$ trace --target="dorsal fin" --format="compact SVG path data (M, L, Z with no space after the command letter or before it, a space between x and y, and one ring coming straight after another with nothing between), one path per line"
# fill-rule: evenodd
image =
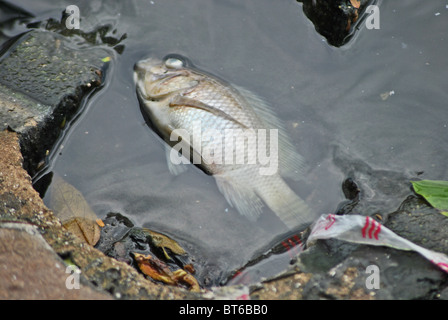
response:
M278 129L279 137L279 166L281 175L295 180L299 180L303 171L305 166L303 157L296 151L287 133L283 124L275 113L264 100L248 90L245 89L238 86L233 85L234 87L252 108L255 112L266 125L269 128Z

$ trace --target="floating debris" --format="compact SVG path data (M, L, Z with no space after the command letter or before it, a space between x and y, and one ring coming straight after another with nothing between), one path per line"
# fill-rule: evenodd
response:
M313 225L310 235L307 240L307 245L312 244L315 240L322 239L336 239L356 243L378 246L385 246L394 248L399 250L412 251L417 252L444 271L448 273L448 257L444 254L427 249L415 244L407 239L403 238L373 219L368 216L354 215L340 215L330 214L328 215L322 215Z
M385 92L381 94L380 95L381 99L384 101L386 100L391 96L395 94L395 91L393 90L391 91Z
M423 180L419 181L411 181L415 192L424 198L430 205L439 210L442 215L448 216L448 181L428 180Z

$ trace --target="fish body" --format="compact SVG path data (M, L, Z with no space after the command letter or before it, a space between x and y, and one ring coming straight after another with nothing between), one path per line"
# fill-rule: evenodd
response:
M295 228L312 222L313 215L306 203L292 191L281 175L295 178L299 177L303 164L302 157L295 151L280 122L264 101L246 90L235 86L195 68L184 59L177 56L169 56L162 60L151 58L137 62L134 71L134 76L140 101L154 128L170 147L167 152L168 164L172 173L182 172L177 165L187 159L215 178L219 189L229 203L250 220L257 220L265 204L275 213L288 228Z

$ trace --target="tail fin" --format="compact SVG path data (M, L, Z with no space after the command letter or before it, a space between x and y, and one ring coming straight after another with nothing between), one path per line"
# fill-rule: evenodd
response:
M257 189L257 193L271 210L277 215L288 228L293 229L296 227L303 226L309 224L313 221L314 217L312 210L308 206L286 183L279 175L274 175L269 177L272 178L269 182Z
M292 229L310 224L313 220L313 214L311 210L303 200L294 193L282 178L278 175L266 176L260 180L254 180L252 185L243 182L246 180L241 180L237 170L223 175L214 175L219 189L229 203L234 207L244 216L254 222L259 216L262 210L263 202L277 215L288 228Z

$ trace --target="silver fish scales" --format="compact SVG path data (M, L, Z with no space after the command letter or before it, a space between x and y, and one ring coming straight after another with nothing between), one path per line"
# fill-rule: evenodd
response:
M167 149L168 165L172 173L178 174L183 170L179 163L187 159L215 178L219 189L229 203L250 220L257 220L265 204L276 214L287 227L291 229L308 224L313 220L313 213L304 201L294 193L281 176L299 179L303 164L302 157L295 151L281 123L264 101L246 90L229 84L192 66L184 59L178 56L169 56L162 60L150 58L138 62L134 69L134 77L137 87L137 92L143 108L157 132L171 148Z

